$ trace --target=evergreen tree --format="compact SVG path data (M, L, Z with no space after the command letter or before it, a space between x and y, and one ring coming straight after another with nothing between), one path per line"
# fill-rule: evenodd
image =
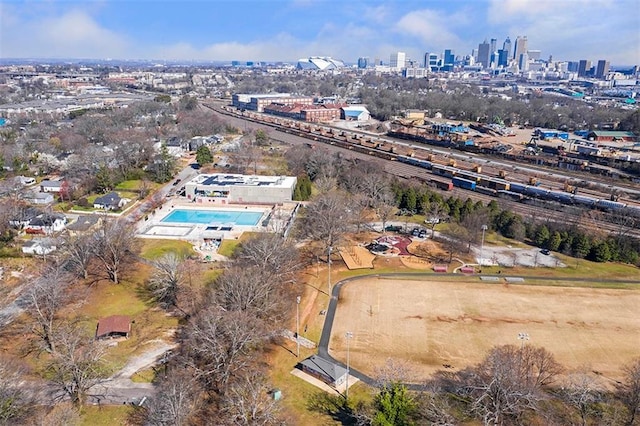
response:
M196 155L196 160L198 164L203 165L212 163L214 158L209 147L205 145L202 145L197 148Z
M372 426L404 426L413 425L412 416L416 409L416 405L412 397L408 393L406 387L398 383L391 383L383 388L375 398L374 403L375 412L372 422Z

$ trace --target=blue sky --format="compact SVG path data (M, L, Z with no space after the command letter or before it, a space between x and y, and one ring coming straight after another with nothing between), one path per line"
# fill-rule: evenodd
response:
M551 55L558 60L607 59L613 64L626 65L640 64L640 0L445 0L441 1L311 0L99 0L94 1L18 0L0 0L0 58L89 58L242 61L291 61L310 56L329 56L353 63L362 55L388 62L392 52L405 51L409 58L420 60L427 51L440 53L447 48L453 48L456 55L467 55L485 39L497 38L499 47L508 35L513 42L518 35L527 35L530 49L541 50L543 59Z

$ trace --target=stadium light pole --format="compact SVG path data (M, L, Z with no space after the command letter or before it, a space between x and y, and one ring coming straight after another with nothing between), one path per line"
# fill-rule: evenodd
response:
M297 295L296 300L296 333L297 353L297 357L298 359L300 355L300 351L299 330L299 305L301 301L301 297Z
M481 229L482 229L481 247L480 254L480 260L479 258L480 267L482 267L483 257L484 245L485 233L488 228L488 226L486 225L482 225Z
M345 400L348 400L349 383L350 365L350 339L353 338L353 333L349 331L348 330L345 334L346 339L347 343L347 370L346 381L345 396Z
M328 249L328 294L331 299L331 260L332 246L329 246Z
M524 332L520 332L518 335L518 339L521 340L521 351L524 347L525 341L530 339L528 333Z

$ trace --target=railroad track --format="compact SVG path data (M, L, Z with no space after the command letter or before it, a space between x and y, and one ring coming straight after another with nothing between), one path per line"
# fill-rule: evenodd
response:
M258 120L237 115L219 108L204 104L208 108L217 113L222 114L234 121L236 126L240 128L248 121L261 128L268 130L272 139L288 144L304 144L324 147L334 152L339 152L343 155L368 161L376 160L383 163L386 173L408 179L415 178L427 181L434 176L431 172L419 167L404 163L386 160L366 153L376 151L365 149L358 151L344 147L349 143L345 140L336 140L331 143L326 143L326 136L322 138L299 130L278 126L273 123L264 123ZM598 218L591 218L591 223L582 223L581 219L589 209L549 202L539 205L532 205L467 190L455 188L451 191L444 192L462 198L469 198L475 201L481 201L486 204L494 200L503 208L507 208L525 218L536 217L555 222L568 223L574 223L580 227L596 228L611 233L620 233L620 226ZM640 229L626 229L626 234L640 239ZM438 151L428 147L428 152L436 152ZM457 154L452 158L459 158L461 154Z

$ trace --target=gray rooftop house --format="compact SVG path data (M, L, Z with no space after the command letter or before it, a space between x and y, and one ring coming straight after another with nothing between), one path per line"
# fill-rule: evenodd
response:
M312 356L304 360L300 363L301 369L308 374L336 388L347 380L347 369L333 362L320 357L319 355L312 355Z

